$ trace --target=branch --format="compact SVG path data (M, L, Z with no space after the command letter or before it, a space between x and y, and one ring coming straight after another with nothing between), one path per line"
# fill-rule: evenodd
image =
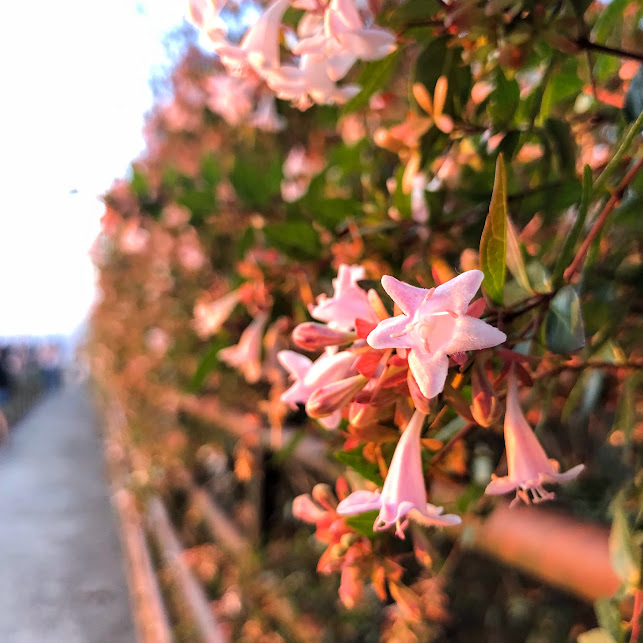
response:
M643 63L643 53L605 46L591 41L585 37L580 37L573 42L582 50L594 51L608 55L635 60Z
M627 173L608 201L577 253L569 267L565 270L564 275L565 281L569 282L576 272L579 271L583 264L588 250L601 231L610 215L622 198L626 189L636 176L643 166L643 157L641 157Z

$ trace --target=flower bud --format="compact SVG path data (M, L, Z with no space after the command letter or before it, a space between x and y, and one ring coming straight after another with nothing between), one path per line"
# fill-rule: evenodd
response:
M313 322L306 322L298 325L293 331L292 338L294 343L300 348L310 351L317 351L330 346L336 346L349 343L355 338L354 334L330 328L327 325Z
M306 411L309 416L315 418L321 418L326 417L347 405L353 398L367 383L368 379L361 374L334 382L321 387L313 392L306 404Z
M488 427L495 423L499 418L502 412L496 393L487 376L485 369L479 363L475 363L472 373L472 403L470 409L474 419L481 427Z
M337 500L329 484L319 483L312 489L312 497L318 504L326 510L334 510L337 505Z

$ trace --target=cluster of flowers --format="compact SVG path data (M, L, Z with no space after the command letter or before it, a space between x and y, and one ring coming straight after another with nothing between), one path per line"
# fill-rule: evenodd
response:
M506 339L505 333L479 319L484 309L484 299L472 301L482 282L483 272L471 269L432 289L415 287L385 274L381 284L401 313L390 317L376 290L365 291L358 283L366 277L363 266L340 265L332 298L322 294L309 312L319 322L305 322L294 329L292 339L303 350L323 352L315 361L297 351L283 350L276 356L293 380L292 385L280 398L290 406L305 405L306 412L328 429L336 429L344 416L353 427L367 426L379 422L381 411L398 400L411 398L414 404L406 406L405 428L396 448L381 492L360 489L343 498L335 510L339 515L347 515L379 510L373 529L382 530L394 527L396 535L402 538L410 519L425 525L452 526L461 522L459 516L443 514L443 508L428 504L421 457L421 433L432 400L444 390L450 366L468 362L466 352L486 349L501 345ZM509 366L504 429L507 454L508 476L493 478L486 488L487 494L503 494L517 489L516 501L535 502L554 498L543 486L545 482L564 482L577 476L584 467L580 465L560 474L558 462L549 459L523 415L519 404L516 368ZM241 369L252 382L258 378L262 335L268 316L261 312L242 335L239 344L222 350L219 356L227 363ZM210 307L211 320L216 328L239 300L238 294L232 293ZM299 499L294 507L310 507L310 502ZM302 511L301 518L310 520L310 511Z
M231 44L226 37L226 26L219 14L226 1L190 0L189 18L210 40L229 75L218 77L217 82L225 86L225 92L221 92L222 99L230 103L237 101L248 101L251 93L258 92L261 97L263 114L274 113L274 97L291 101L302 110L314 104L341 104L359 91L359 87L352 85L337 86L337 82L343 79L357 60L379 60L395 50L396 36L385 29L371 25L373 16L366 12L360 12L353 0L331 0L327 3L320 0L275 0L246 33L239 45ZM286 11L291 7L304 12L299 21L296 32L282 23ZM292 56L291 62L281 64L280 43L282 32Z

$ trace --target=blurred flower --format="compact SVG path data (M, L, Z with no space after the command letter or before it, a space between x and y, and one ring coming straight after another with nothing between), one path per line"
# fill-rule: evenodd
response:
M296 201L306 193L310 184L311 178L320 173L324 168L324 162L321 157L308 154L303 146L295 146L289 152L283 166L283 173L284 179L281 184L281 189L282 197L285 201L290 202Z
M289 389L281 395L281 401L293 405L300 403L305 404L313 393L321 387L343 379L355 372L354 366L355 355L347 351L331 354L327 353L318 358L314 363L307 357L293 351L279 351L277 356L279 361L295 381ZM328 417L319 421L328 429L336 428L341 419L341 413L337 411Z
M166 226L170 228L178 228L188 223L191 217L191 213L189 209L176 203L170 203L162 209L162 219Z
M120 237L120 248L123 253L128 254L139 254L145 250L149 241L149 232L139 226L139 220L133 219L126 223Z
M327 322L332 328L347 331L355 328L356 319L361 319L375 323L379 321L369 301L367 292L360 288L357 282L365 277L365 271L362 266L341 264L338 270L337 278L333 280L334 294L331 298L321 294L317 299L317 305L310 308L310 314L316 319Z
M480 320L467 314L468 305L480 286L484 275L481 271L473 270L461 274L447 282L431 289L417 288L387 275L382 278L382 285L404 314L381 321L367 338L368 344L377 349L394 348L410 349L408 356L409 366L422 393L428 398L434 397L442 391L445 383L449 364L448 355L495 346L507 340L504 333Z
M195 305L194 310L194 326L197 333L202 339L206 338L216 333L226 321L240 300L240 292L237 290L228 294L213 302L208 303L200 302Z
M236 126L244 123L253 108L253 94L257 83L253 80L229 76L225 74L213 74L206 79L206 105L212 112L221 116L229 125Z
M148 330L145 336L145 342L148 350L158 357L162 357L167 351L170 345L170 338L167 332L157 326Z
M484 493L495 495L503 494L516 489L518 494L512 502L511 507L521 500L528 504L530 503L530 491L534 502L538 502L555 498L555 494L544 489L542 485L547 482L558 483L569 481L578 476L585 469L582 463L563 473L559 473L560 464L555 460L548 458L533 431L525 419L519 404L515 366L509 371L504 430L507 455L508 475L504 477L492 476L492 480L488 485Z
M237 368L243 375L247 382L254 383L258 381L261 375L261 345L264 329L268 319L268 313L259 313L244 331L241 336L238 344L220 350L218 353L219 358L228 365Z
M254 24L246 33L239 46L225 44L216 48L222 62L231 74L244 76L248 74L250 67L260 74L265 70L279 67L280 62L279 49L279 39L282 25L281 21L290 4L290 0L275 0L263 13Z
M311 55L324 61L327 75L331 81L337 81L344 77L357 59L368 61L384 58L396 48L394 34L378 26L366 27L352 0L331 0L324 13L323 28L319 32L302 39L291 49L295 55Z
M249 117L249 124L254 127L262 131L271 132L275 132L283 130L286 125L285 119L277 113L275 96L270 93L264 93L259 99L256 109Z
M455 515L443 515L443 508L427 503L425 483L422 468L420 439L422 426L426 415L420 411L416 410L398 443L381 493L364 490L355 491L338 505L337 510L338 514L354 514L379 509L380 513L374 523L374 530L383 530L395 525L395 532L398 537L404 539L404 531L408 525L410 519L425 525L452 526L461 523L460 517Z
M263 75L268 85L276 94L278 98L291 101L301 110L308 109L313 103L324 104L342 104L359 92L359 87L355 85L346 85L339 87L330 78L327 73L325 61L309 54L300 56L299 66L286 65L266 71Z

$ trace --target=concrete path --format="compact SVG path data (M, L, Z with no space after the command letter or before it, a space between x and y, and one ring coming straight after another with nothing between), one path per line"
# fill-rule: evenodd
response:
M110 506L98 431L86 391L82 386L53 394L37 405L13 431L8 443L0 449L0 643L128 643L136 641L115 520Z

